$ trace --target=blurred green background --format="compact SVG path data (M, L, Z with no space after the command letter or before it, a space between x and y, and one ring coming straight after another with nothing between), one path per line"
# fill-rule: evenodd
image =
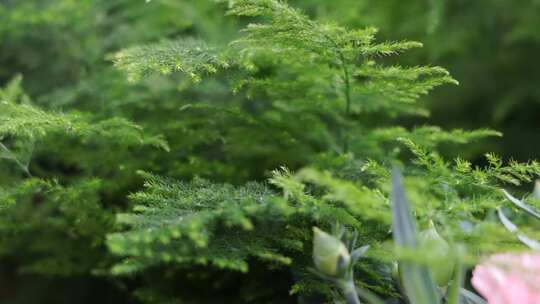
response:
M209 143L202 138L173 135L185 132L186 125L175 124L176 120L189 119L192 127L209 120L208 116L195 116L170 110L178 108L178 99L198 99L219 100L228 94L220 81L205 82L203 88L184 90L179 79L153 78L138 84L128 83L124 74L113 68L108 55L123 48L177 37L196 36L215 44L226 43L238 35L242 22L223 15L223 7L210 0L154 0L149 3L139 0L0 0L0 86L4 86L17 75L23 75L22 86L34 103L46 109L62 111L74 110L92 113L96 119L120 116L133 120L150 131L165 132L174 153L165 156L161 153L144 151L120 151L115 158L104 160L88 151L73 150L70 154L60 147L48 147L40 155L61 155L63 167L53 170L58 164L58 159L38 156L34 170L42 177L54 177L67 182L74 175L112 177L98 193L109 210L126 207L125 195L138 186L140 182L130 169L149 168L155 172L178 177L205 176L234 183L265 178L265 171L285 163L292 167L304 165L303 150L281 156L274 150L262 151L259 158L246 156L242 141L234 143L235 150L227 150L226 161L207 153ZM489 139L447 154L458 154L479 162L483 152L492 151L505 157L523 161L538 157L540 144L540 0L513 1L509 0L422 0L412 1L390 0L290 0L291 4L301 8L313 18L337 22L351 28L373 26L380 29L380 40L415 40L424 43L424 48L400 56L399 63L405 65L438 65L448 69L461 85L441 87L423 99L433 114L427 118L403 121L407 125L431 124L449 128L473 129L486 127L504 132L504 138ZM0 302L17 303L117 303L134 301L126 292L143 280L152 280L155 275L121 281L93 275L97 266L107 265L106 258L97 257L73 261L81 268L67 274L20 273L20 267L27 258L24 244L3 248L0 266ZM102 163L115 164L124 160L123 155L138 155L121 170L105 170ZM69 169L82 160L90 164L77 169L77 175ZM43 228L37 224L28 233L37 234ZM202 161L198 156L207 159L219 159L215 162ZM10 177L2 173L4 181ZM264 153L275 153L268 158Z

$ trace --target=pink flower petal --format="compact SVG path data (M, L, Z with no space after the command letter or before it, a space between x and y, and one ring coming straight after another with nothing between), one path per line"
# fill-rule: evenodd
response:
M509 254L500 254L492 256L485 262L475 267L471 283L480 294L487 300L489 304L540 304L540 253L527 253L519 255Z

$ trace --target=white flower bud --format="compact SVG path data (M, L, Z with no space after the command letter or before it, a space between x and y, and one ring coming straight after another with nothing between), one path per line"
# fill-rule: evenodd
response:
M347 248L339 239L315 227L313 229L314 234L313 245L313 257L314 263L318 271L325 275L332 277L338 277L344 274L351 262L351 258Z

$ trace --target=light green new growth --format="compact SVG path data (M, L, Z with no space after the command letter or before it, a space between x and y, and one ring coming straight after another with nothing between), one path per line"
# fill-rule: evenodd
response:
M39 139L48 135L59 134L65 134L83 138L87 140L93 138L112 139L110 138L120 139L119 144L130 145L141 145L150 144L165 147L165 143L157 137L145 137L140 127L122 118L113 118L97 122L93 122L78 114L74 113L67 114L47 112L29 104L18 104L3 100L0 104L0 138L14 137L30 139Z
M425 172L426 177L432 178L453 187L475 189L483 192L488 191L494 195L501 196L493 190L498 190L499 185L509 184L518 186L525 182L532 182L536 176L540 175L540 163L533 161L521 163L511 159L506 166L500 157L492 153L488 153L485 155L488 165L484 167L473 167L471 163L461 158L456 158L452 164L443 159L437 152L430 151L414 142L410 140L401 140L415 155L414 163L422 168Z

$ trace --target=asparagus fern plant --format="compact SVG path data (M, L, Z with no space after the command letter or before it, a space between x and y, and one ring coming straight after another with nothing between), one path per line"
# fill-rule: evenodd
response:
M446 233L466 243L478 242L479 252L487 252L508 241L508 234L494 226L480 223L490 208L503 198L492 193L500 184L527 181L540 173L538 163L504 165L496 156L488 154L489 168L473 168L469 162L458 158L453 167L434 151L441 142L464 143L487 136L499 136L498 132L483 130L469 132L457 130L447 132L435 127L425 126L411 130L391 125L396 117L428 114L418 99L439 85L458 83L441 67L404 67L380 63L383 57L398 54L421 45L415 42L375 42L375 29L350 30L333 23L319 23L284 2L273 0L242 0L237 1L221 1L227 8L227 14L243 18L248 24L237 39L226 45L211 45L191 38L123 49L112 57L115 65L126 72L131 81L138 81L154 73L168 75L178 72L186 74L194 86L203 84L209 76L224 76L234 94L244 96L241 112L245 120L251 123L254 136L263 134L266 128L281 130L280 137L309 152L307 162L313 165L292 175L287 169L275 171L269 181L271 185L259 184L237 187L196 180L190 182L176 181L143 173L146 178L146 190L130 195L135 205L132 212L119 214L116 219L120 231L108 236L109 249L124 259L112 269L115 274L138 272L160 265L181 265L188 268L198 264L229 270L252 273L255 260L262 261L266 268L290 268L294 274L293 292L331 297L332 290L324 287L307 272L312 225L327 227L336 220L357 231L362 244L372 245L381 259L370 260L383 268L392 255L385 250L390 222L389 176L388 163L400 156L403 147L410 149L415 159L410 169L417 178L417 195L430 202L418 216L448 225ZM356 279L368 290L390 298L397 294L389 274L381 270L373 271L366 263L353 269L365 275ZM479 240L482 229L497 231L491 239ZM198 99L193 105L223 110ZM472 226L471 230L460 229L460 224Z
M492 130L446 130L428 125L409 127L400 122L412 116L430 115L421 98L440 85L458 84L444 68L433 66L399 66L399 54L421 46L418 42L403 41L377 42L374 28L350 29L332 22L321 22L279 0L233 0L212 2L164 2L156 11L167 11L165 20L149 18L153 26L140 37L142 45L125 48L108 56L119 71L101 65L101 57L86 60L104 75L85 78L85 63L77 67L78 83L35 99L25 92L21 78L16 78L0 92L0 257L17 271L40 275L45 280L76 276L105 281L124 294L146 303L233 302L237 303L316 302L355 297L356 289L371 302L383 298L400 302L405 298L391 269L398 259L405 274L426 278L426 266L392 245L392 228L398 245L409 245L396 235L395 192L390 189L392 163L402 163L408 178L408 190L413 202L405 219L408 228L415 217L420 228L432 226L451 244L460 243L468 248L464 261L504 248L522 248L520 242L494 219L494 210L506 200L498 189L533 181L540 173L538 162L504 164L495 154L486 154L487 166L477 167L460 157L450 161L439 154L441 144L465 144L485 137L502 135ZM328 231L337 222L356 234L341 250L343 260L338 272L325 270L326 278L338 285L329 285L312 272L313 229L314 225ZM227 21L220 19L218 28L241 24L244 28L228 42L222 37L202 41L200 33L211 31L201 23L180 22L195 8L208 11L210 6L226 9ZM59 8L33 3L20 9L35 17L21 20L16 13L0 12L22 26L67 14L87 16L95 9L88 0L80 7L68 0ZM119 47L105 42L123 36L122 45L134 44L128 29L143 27L134 20L126 27L109 25L102 16L116 16L126 3L106 3L90 27L104 33L114 29L97 52L101 55ZM125 12L124 19L137 20L159 1ZM180 34L171 29L161 32L154 27L161 22L182 29ZM53 23L50 32L67 31L71 24ZM424 297L414 293L407 282L404 287L409 299ZM31 81L30 90L40 93L46 85ZM354 243L370 246L368 251L354 251ZM455 284L449 287L448 298L456 299ZM268 277L280 278L268 289ZM427 293L433 299L433 284L428 283Z

